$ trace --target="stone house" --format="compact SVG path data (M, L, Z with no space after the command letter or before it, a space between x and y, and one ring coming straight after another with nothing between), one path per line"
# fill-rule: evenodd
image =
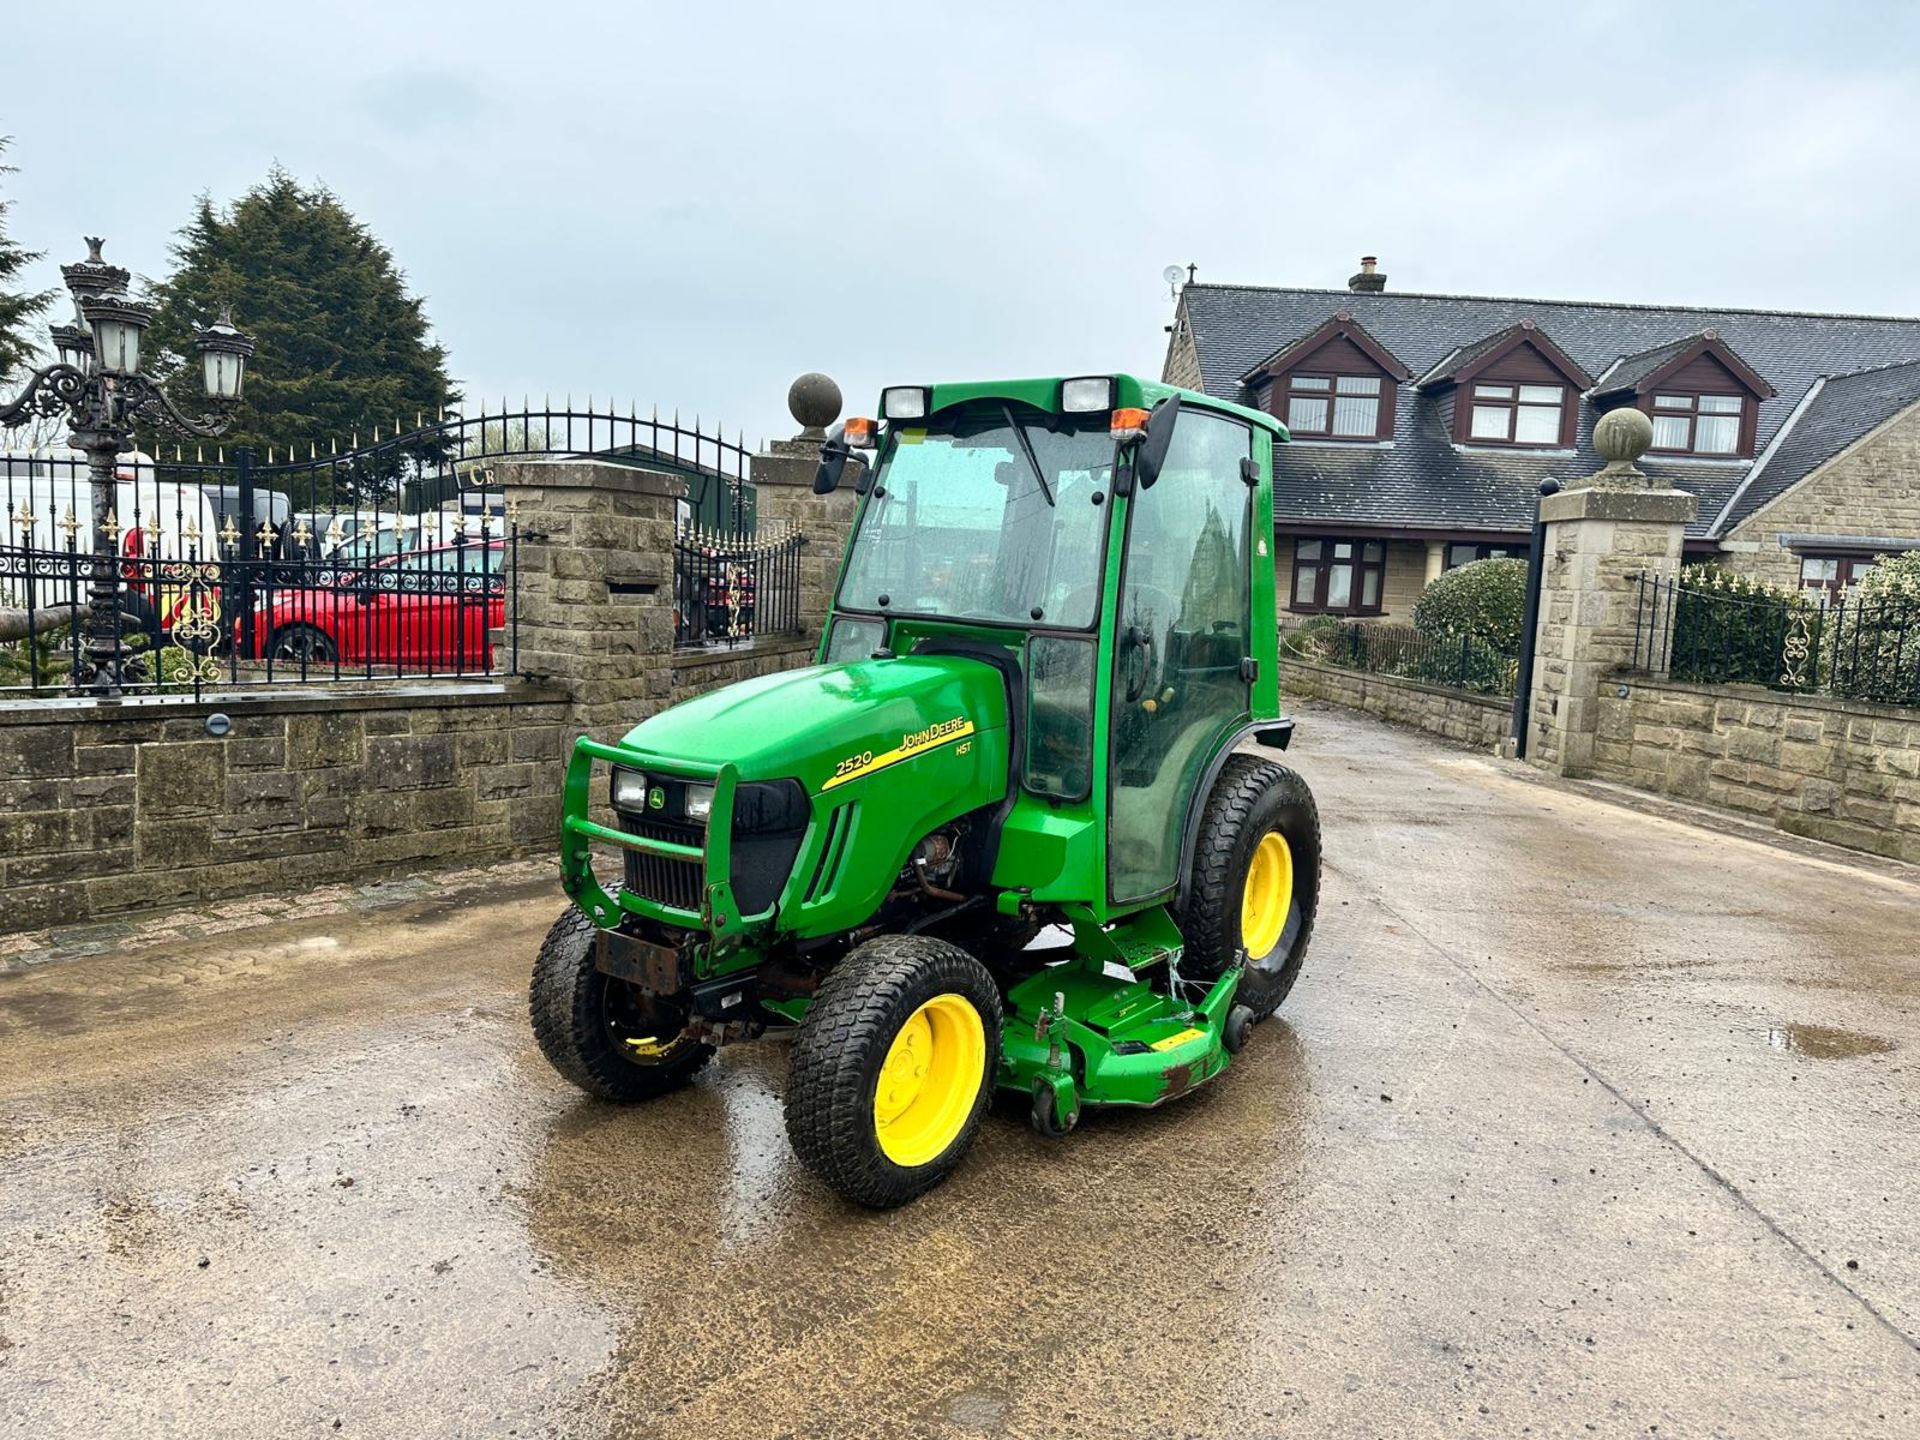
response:
M1656 481L1696 495L1699 514L1686 533L1687 560L1711 560L1777 584L1837 592L1879 555L1920 548L1920 319L1390 292L1372 256L1342 290L1188 283L1178 295L1163 371L1164 379L1267 410L1287 422L1294 441L1277 460L1275 498L1282 620L1320 613L1405 620L1424 585L1446 570L1480 557L1525 555L1541 480L1591 474L1601 463L1592 446L1593 423L1609 409L1633 404L1652 416L1656 440L1641 465Z

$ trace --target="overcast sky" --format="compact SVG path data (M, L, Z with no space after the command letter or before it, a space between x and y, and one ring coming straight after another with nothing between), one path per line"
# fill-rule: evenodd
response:
M1372 252L1396 289L1920 315L1920 4L1350 3L846 4L327 4L90 3L82 29L61 6L20 6L0 36L0 134L13 134L13 236L48 255L38 280L104 232L110 258L156 276L197 191L229 200L278 163L331 189L394 250L469 394L657 402L759 436L788 433L784 388L800 370L826 369L864 412L883 382L1128 369L1158 375L1170 309L1163 267L1195 261L1203 281L1337 286ZM94 72L117 58L117 84Z

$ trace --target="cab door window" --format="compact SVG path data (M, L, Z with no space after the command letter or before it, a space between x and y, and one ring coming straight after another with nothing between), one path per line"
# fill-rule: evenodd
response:
M1110 726L1109 895L1116 902L1146 898L1175 884L1188 810L1206 766L1225 738L1249 715L1250 587L1249 535L1252 492L1242 475L1242 462L1252 454L1252 430L1223 416L1192 408L1182 412L1158 482L1133 496L1115 637Z

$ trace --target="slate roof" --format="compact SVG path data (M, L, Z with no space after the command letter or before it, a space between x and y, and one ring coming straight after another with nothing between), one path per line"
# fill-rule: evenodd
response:
M1452 383L1465 371L1518 337L1533 344L1553 366L1584 387L1592 385L1593 376L1581 373L1578 364L1530 321L1521 321L1452 351L1415 380L1421 388L1436 388Z
M1693 537L1722 534L1771 496L1776 479L1790 469L1787 439L1767 458L1770 442L1820 377L1844 376L1862 383L1842 387L1836 405L1849 402L1859 415L1892 405L1902 391L1890 376L1868 383L1854 372L1920 363L1920 319L1385 292L1213 285L1195 282L1181 294L1208 393L1248 405L1259 400L1239 379L1291 338L1307 335L1343 308L1417 376L1425 375L1459 348L1474 346L1526 318L1589 373L1600 377L1620 359L1680 349L1709 327L1777 392L1759 405L1756 445L1767 466L1753 486L1741 487L1760 461L1645 458L1642 469L1701 498ZM1449 531L1524 532L1532 522L1540 480L1591 475L1603 463L1590 444L1595 408L1582 402L1575 450L1505 450L1454 445L1442 421L1444 398L1402 387L1391 443L1297 442L1280 453L1275 514L1282 522L1351 523ZM1803 423L1823 408L1815 395ZM1801 477L1833 449L1808 459ZM1809 431L1809 452L1824 442ZM1618 373L1600 381L1612 390Z
M1636 387L1653 373L1692 345L1700 336L1696 334L1681 337L1673 342L1620 358L1602 377L1597 377L1595 393L1607 394Z

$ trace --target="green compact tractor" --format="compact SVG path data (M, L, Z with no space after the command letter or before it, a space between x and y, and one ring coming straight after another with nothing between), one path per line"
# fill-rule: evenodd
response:
M1018 1094L1042 1135L1065 1136L1088 1106L1155 1106L1218 1076L1295 983L1314 921L1320 870L1319 820L1310 790L1293 771L1249 749L1284 750L1292 732L1277 697L1271 473L1285 429L1265 413L1122 375L886 389L879 420L849 419L825 441L815 490L854 485L859 509L816 664L692 698L636 726L616 745L580 739L567 772L561 863L572 907L551 930L532 977L532 1024L558 1071L588 1093L617 1101L651 1098L684 1084L720 1045L795 1027L786 1126L803 1163L846 1198L875 1207L901 1204L947 1177L966 1153L995 1088ZM618 886L595 874L594 850L621 858Z

